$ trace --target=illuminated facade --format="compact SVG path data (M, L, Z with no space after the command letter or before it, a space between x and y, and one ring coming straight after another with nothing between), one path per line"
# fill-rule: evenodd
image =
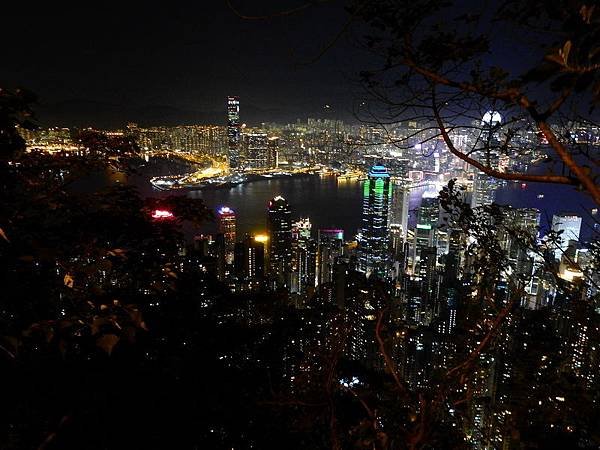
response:
M569 241L579 241L580 231L581 230L582 218L574 214L566 213L553 215L552 222L552 230L556 232L562 232L560 236L561 240L554 252L556 259L560 260L562 255L567 249L569 246Z
M281 196L277 196L270 201L268 206L267 229L269 237L269 260L270 274L274 280L274 284L278 287L290 288L290 280L292 260L292 242L291 211L287 200Z
M335 266L337 258L342 257L344 233L342 229L319 229L318 234L317 273L317 284L320 285L326 283L332 282L334 277Z
M388 262L388 218L391 193L390 175L384 166L373 166L369 172L368 177L363 186L363 201L362 226L358 242L358 270L369 276L373 274L383 277L387 276Z
M495 199L495 194L497 187L497 183L495 179L482 172L476 172L473 183L473 190L471 204L472 208L480 207L486 205L492 204Z
M244 168L261 169L269 167L269 141L266 133L252 133L248 134L244 134Z
M231 169L239 168L240 164L241 129L240 118L240 105L239 98L234 96L228 96L227 113L228 122L227 126L228 144L228 149L229 165Z
M265 265L264 243L247 234L242 241L235 244L235 273L242 290L253 290L259 288L264 277L265 270L264 263Z
M224 235L225 255L226 264L233 264L234 252L236 237L236 216L234 211L230 207L224 206L217 210L219 233Z
M419 266L422 256L426 249L436 247L436 232L439 216L439 201L437 197L423 197L421 205L417 211L417 221L414 233L413 273L418 273L420 270Z
M306 293L308 289L314 287L315 273L315 250L314 241L311 237L311 233L312 225L309 218L302 218L292 224L292 250L293 254L292 261L291 288L292 293L302 294Z
M389 212L389 224L399 231L399 233L402 239L406 239L408 228L409 196L410 190L403 181L395 180L392 185L392 197Z

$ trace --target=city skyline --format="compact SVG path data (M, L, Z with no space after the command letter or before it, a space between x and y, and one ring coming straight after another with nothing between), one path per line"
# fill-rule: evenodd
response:
M335 0L219 1L188 4L8 5L0 36L7 44L0 75L0 369L7 381L0 384L0 448L49 450L190 449L438 450L600 449L600 119L600 10L584 0L528 1Z

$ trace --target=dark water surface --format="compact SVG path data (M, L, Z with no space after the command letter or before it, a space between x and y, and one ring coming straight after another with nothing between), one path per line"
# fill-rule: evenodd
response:
M360 181L339 181L333 176L308 176L304 177L289 177L252 182L231 187L199 190L179 193L204 200L205 204L214 211L220 207L226 205L234 209L237 215L238 235L248 232L257 232L265 230L268 201L275 196L282 195L288 200L292 210L292 218L309 217L313 225L313 229L334 227L344 229L346 238L354 236L360 225L362 201L362 190ZM519 183L509 183L497 191L496 201L501 204L508 204L518 208L533 207L540 209L542 230L545 230L553 214L563 211L575 212L583 217L582 236L585 240L593 234L593 227L600 217L591 215L591 209L596 206L590 197L568 186L529 183L525 188ZM128 182L135 185L143 196L162 196L179 192L163 192L154 190L148 181L149 175L138 175L125 180L121 177L118 182ZM423 193L434 188L430 187L412 190L410 200L410 217L412 224ZM215 232L215 224L207 224L204 232ZM542 193L544 198L537 198Z

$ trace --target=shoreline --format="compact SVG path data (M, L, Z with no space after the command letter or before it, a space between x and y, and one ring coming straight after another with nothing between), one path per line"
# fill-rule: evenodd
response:
M185 185L173 185L166 187L157 186L151 179L149 181L153 190L164 192L185 192L203 190L214 190L222 188L229 188L240 185L261 181L266 181L274 179L297 178L320 176L324 174L307 172L305 173L282 173L269 175L269 176L253 174L247 175L243 175L244 179L241 181L226 181L219 183L213 183L207 182L189 186Z

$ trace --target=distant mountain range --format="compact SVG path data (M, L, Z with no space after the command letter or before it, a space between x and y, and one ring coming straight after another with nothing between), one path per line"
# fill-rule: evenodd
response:
M142 126L152 126L163 125L168 126L198 124L207 124L226 125L226 115L225 104L222 111L206 111L180 108L168 105L152 105L142 106L115 104L89 100L74 99L57 103L36 105L35 110L41 126L88 127L94 127L108 129L122 128L129 122L135 122ZM294 122L299 118L328 116L333 119L332 112L326 114L322 112L304 113L274 109L264 109L242 103L241 108L241 122L252 126L256 126L263 122L270 122L287 123ZM344 120L343 114L335 117Z

